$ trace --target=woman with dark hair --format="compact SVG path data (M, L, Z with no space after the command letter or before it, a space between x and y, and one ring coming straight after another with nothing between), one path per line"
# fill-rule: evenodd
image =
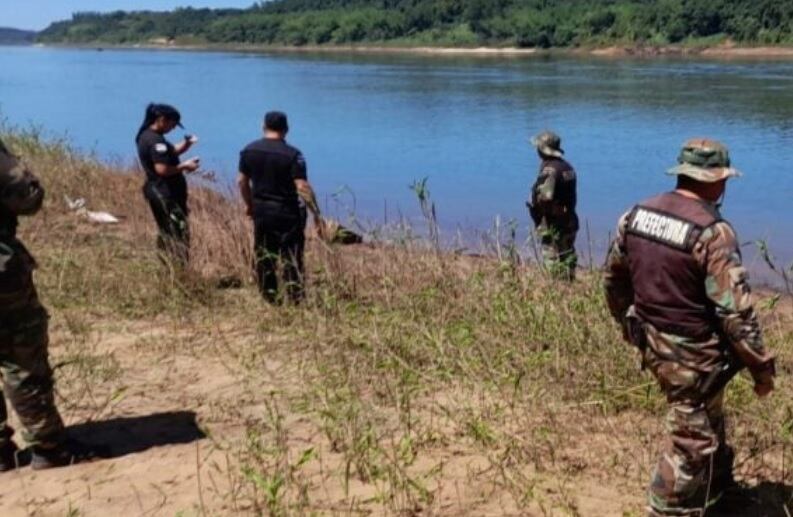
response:
M158 248L168 257L181 267L186 266L189 258L189 236L187 198L187 184L184 174L196 171L199 166L199 158L195 157L181 162L179 157L192 147L197 141L196 136L186 135L184 140L173 146L164 136L177 126L182 127L180 113L172 106L165 104L149 104L146 110L145 118L136 137L136 141L139 159L146 175L146 182L143 188L144 195L149 203L159 231L158 240Z

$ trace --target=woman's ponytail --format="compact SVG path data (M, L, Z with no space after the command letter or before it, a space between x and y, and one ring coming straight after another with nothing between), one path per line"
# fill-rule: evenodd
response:
M143 132L153 124L160 115L159 105L153 103L149 103L147 107L145 113L145 117L140 127L136 136L135 141L137 142Z

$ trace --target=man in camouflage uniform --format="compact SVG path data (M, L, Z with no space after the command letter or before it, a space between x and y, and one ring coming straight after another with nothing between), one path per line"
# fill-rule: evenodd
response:
M676 190L645 200L621 217L606 263L605 288L610 311L623 328L625 336L641 350L643 362L657 378L670 406L666 422L668 438L664 445L649 488L649 516L700 516L717 501L732 482L732 451L726 444L722 407L724 386L739 369L746 367L754 378L756 395L764 397L774 389L774 359L764 346L736 236L731 226L721 218L718 208L729 178L741 174L730 166L728 151L719 141L695 139L685 143L676 166L668 172L678 177Z
M574 280L577 263L575 240L579 225L576 209L577 194L576 189L576 173L572 166L562 158L564 153L561 147L560 137L554 133L547 131L534 137L531 142L536 148L541 160L539 175L531 191L531 200L527 205L539 236L544 265L553 277Z
M0 368L5 394L18 416L24 428L23 437L32 447L32 467L38 469L65 465L81 459L86 453L81 445L66 439L62 420L55 406L53 390L53 376L48 360L48 314L39 301L32 276L37 263L16 236L19 216L34 214L41 208L44 192L38 181L0 141ZM13 432L7 421L8 415L4 399L0 395L0 472L14 469L18 464L17 447L11 439Z

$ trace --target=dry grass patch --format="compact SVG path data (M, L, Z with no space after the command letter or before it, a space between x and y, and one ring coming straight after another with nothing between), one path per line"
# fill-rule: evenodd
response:
M42 264L36 280L54 316L54 349L64 404L83 418L104 418L123 408L123 396L135 382L129 368L149 364L171 374L154 399L196 408L212 444L209 459L199 461L201 488L184 514L316 514L641 515L644 490L659 442L664 403L651 377L639 371L634 352L624 344L605 307L598 272L586 273L572 286L553 284L536 268L514 262L513 244L501 248L501 260L441 253L410 235L369 245L338 248L311 241L308 248L308 298L303 306L275 308L262 304L251 281L250 262L251 229L238 203L212 189L192 185L193 270L181 275L161 265L154 252L154 226L140 191L141 175L77 155L62 143L43 142L33 134L5 137L43 179L49 193L43 214L23 224L22 235ZM772 516L790 503L793 414L791 378L792 300L766 293L760 306L769 346L779 354L779 391L768 401L755 400L746 377L734 381L727 396L732 439L738 450L738 475L753 484L764 483L762 509ZM119 226L95 226L80 218L63 203L63 196L86 198L88 207L124 216ZM106 344L132 328L139 335L124 350ZM243 280L241 289L216 289L217 279L229 276ZM202 363L215 365L199 375Z

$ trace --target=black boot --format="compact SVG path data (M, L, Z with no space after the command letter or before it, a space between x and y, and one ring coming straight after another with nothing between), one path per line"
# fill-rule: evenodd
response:
M15 469L20 465L17 457L18 449L14 442L10 441L0 448L0 472L6 472Z
M68 439L51 448L47 448L39 446L34 446L32 451L31 468L35 470L40 470L72 465L77 463L88 462L108 456L107 452L104 448L91 445L71 439Z

